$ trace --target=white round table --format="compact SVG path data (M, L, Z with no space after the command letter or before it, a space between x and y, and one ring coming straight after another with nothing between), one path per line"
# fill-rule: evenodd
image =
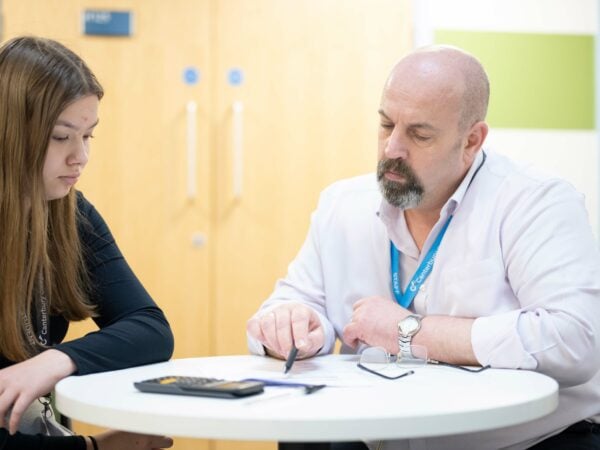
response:
M539 418L554 411L558 403L558 384L549 377L529 371L491 369L475 374L452 368L429 366L415 370L415 374L393 381L386 380L358 369L355 356L330 355L297 362L292 371L299 369L308 377L323 375L331 380L331 385L310 395L284 395L269 388L267 394L234 400L142 393L134 388L133 383L138 380L168 375L193 375L237 379L259 373L271 373L279 375L283 367L282 361L256 356L228 356L184 359L112 372L66 378L56 385L56 404L59 411L69 417L92 424L129 431L196 438L238 440L267 440L293 442L395 439L424 437L473 432L514 425Z

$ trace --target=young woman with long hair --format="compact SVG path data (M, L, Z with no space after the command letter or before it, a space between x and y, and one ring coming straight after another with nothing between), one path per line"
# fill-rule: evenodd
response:
M59 380L73 374L86 374L167 360L173 352L173 337L167 320L128 266L102 217L74 186L88 162L90 138L98 120L98 104L104 92L94 75L80 57L56 41L33 37L19 37L6 42L0 49L0 428L0 449L38 449L85 450L149 449L172 446L170 438L111 431L93 437L73 436L58 437L28 434L28 418L39 397L50 392ZM82 320L91 316L100 330L72 341L62 343L70 321Z

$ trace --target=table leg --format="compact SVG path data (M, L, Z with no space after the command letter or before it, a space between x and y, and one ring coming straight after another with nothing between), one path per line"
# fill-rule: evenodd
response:
M291 443L279 442L278 445L278 450L330 450L330 443L309 443L295 442Z
M278 450L368 450L368 447L362 442L336 442L332 443L328 442L314 443L310 443L296 442L292 443L280 442L278 445Z

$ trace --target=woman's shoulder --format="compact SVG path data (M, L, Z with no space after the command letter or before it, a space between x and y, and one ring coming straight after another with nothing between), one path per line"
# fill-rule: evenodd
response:
M101 215L95 207L85 196L81 191L76 191L76 198L78 213L81 216L94 224L100 223L104 222Z
M84 237L90 235L94 236L103 235L107 232L107 226L103 218L93 205L84 195L81 191L77 191L76 196L78 215L78 225L80 232Z
M92 209L94 209L93 205L88 200L81 191L76 191L76 196L77 208L80 214L87 215L89 214Z

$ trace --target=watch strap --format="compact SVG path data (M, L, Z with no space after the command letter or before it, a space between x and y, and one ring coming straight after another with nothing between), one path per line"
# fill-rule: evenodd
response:
M413 336L417 334L420 329L421 325L422 316L418 314L410 314L410 315L401 320L398 324L398 346L399 350L398 352L401 358L406 357L411 359L414 357L411 350L411 345ZM401 323L409 317L418 321L419 326L415 331L409 334L403 334Z

